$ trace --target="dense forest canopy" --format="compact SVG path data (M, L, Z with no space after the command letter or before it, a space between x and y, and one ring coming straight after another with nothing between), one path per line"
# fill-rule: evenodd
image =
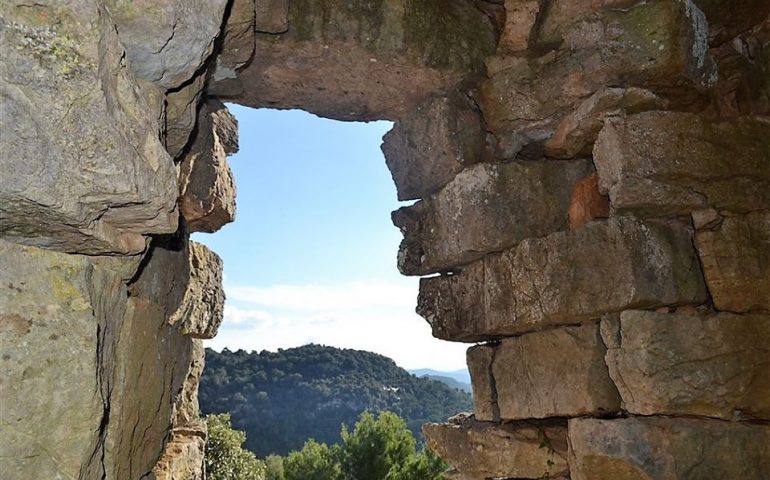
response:
M333 444L340 442L340 424L352 426L363 411L391 411L403 417L416 438L421 438L420 430L422 423L442 421L458 412L471 410L471 395L430 378L418 378L399 367L389 358L369 352L313 345L302 347L262 353L224 350L220 353L206 349L206 366L201 381L199 397L202 412L207 414L230 412L233 426L247 433L246 447L261 457L274 453L282 455L302 448L306 440L312 438L323 443Z

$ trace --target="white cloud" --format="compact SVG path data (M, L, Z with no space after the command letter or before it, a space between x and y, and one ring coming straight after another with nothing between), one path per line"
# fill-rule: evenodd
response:
M280 285L269 287L225 287L229 302L225 309L225 319L217 337L207 342L207 346L219 350L223 348L261 351L295 347L310 343L317 343L339 347L372 351L389 357L405 368L427 367L442 370L453 370L465 367L465 345L440 341L431 336L429 325L414 312L417 293L417 283L408 279L403 283L390 283L371 281L331 285Z

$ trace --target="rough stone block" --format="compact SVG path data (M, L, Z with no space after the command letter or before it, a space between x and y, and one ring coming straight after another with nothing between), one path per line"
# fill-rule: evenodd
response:
M0 342L0 413L0 476L11 479L56 478L77 478L98 456L101 424L105 415L100 363L100 332L125 310L126 290L118 274L93 266L86 257L64 254L0 241Z
M559 161L544 160L540 161L475 165L461 172L439 193L413 206L403 208L393 214L394 223L402 230L404 237L399 253L399 268L403 274L421 275L443 271L472 262L489 253L512 247L526 238L542 236L566 228L571 189L574 184L594 170L589 160Z
M631 479L680 480L732 479L751 479L766 480L770 471L770 427L766 426L697 419L632 417L624 419L605 420L593 419L570 419L569 424L569 462L572 480L608 480Z
M694 4L703 11L708 21L710 42L713 45L729 41L739 34L762 22L770 13L770 3L764 0L693 0Z
M130 288L131 295L146 298L153 298L156 303L160 304L168 323L176 327L182 334L197 338L211 338L216 335L217 330L223 318L224 300L224 292L222 286L222 275L223 267L221 258L201 244L189 241L186 232L180 231L175 235L156 238L140 273Z
M190 82L178 89L168 92L166 96L166 135L165 139L166 149L170 155L176 159L181 155L192 140L191 135L195 129L198 116L199 106L207 77L201 73Z
M755 212L742 216L733 216L725 218L710 230L696 230L695 241L710 293L717 309L738 312L757 310L770 311L770 212Z
M486 478L507 478L528 479L551 478L568 473L568 468L566 460L567 447L565 422L561 421L527 422L518 422L502 424L479 422L471 417L459 423L435 424L427 424L422 427L427 446L448 462L465 478L477 479Z
M494 357L496 348L491 345L476 345L468 349L466 355L467 364L471 379L473 395L474 409L474 417L480 421L500 421L500 414L497 402L497 394L492 369L492 364Z
M606 349L600 336L598 323L575 327L566 327L528 334L513 338L504 339L496 350L492 367L500 415L505 420L517 419L598 415L615 412L620 409L620 396L610 378L604 359Z
M0 186L0 236L25 244L88 255L139 253L145 249L145 234L175 231L177 221L175 167L159 140L163 100L161 92L153 85L135 80L125 63L124 54L108 12L95 1L59 2L32 5L14 0L0 4L0 47L5 52L0 67L0 118L8 119L0 137L0 148L7 153L0 158L3 176ZM52 22L52 18L69 20Z
M711 207L721 210L743 212L770 208L770 142L766 141L770 133L770 120L759 118L743 118L725 121L715 121L695 114L674 112L648 112L621 118L607 119L594 147L594 158L602 191L609 194L613 208L617 211L631 211L644 216L688 215L693 211Z
M289 21L288 17L289 11L289 0L256 0L256 31L260 32L277 34L286 32L289 27Z
M422 1L398 0L383 2L350 2L342 0L303 0L288 2L288 30L282 34L257 34L254 60L238 73L237 86L222 85L222 91L233 96L238 103L255 107L300 108L322 116L344 120L398 119L434 92L448 89L466 78L482 72L484 58L495 49L496 37L491 20L467 1L426 0ZM219 82L213 82L212 91L220 92Z
M191 232L204 232L213 233L226 224L234 221L236 207L235 198L236 194L234 178L227 162L225 147L219 135L217 126L227 127L230 122L227 119L226 107L218 102L210 102L203 106L198 117L198 125L196 138L181 162L179 183L180 195L179 202L181 214L185 219ZM218 120L219 116L225 118Z
M578 107L559 122L553 134L548 140L545 146L546 156L558 158L573 158L579 155L590 155L595 141L603 125L603 119L608 116L638 113L642 111L662 109L666 105L665 101L647 89L633 88L608 88L600 90L581 103Z
M770 343L770 315L739 315L724 313L704 316L660 313L644 311L626 311L621 314L619 322L604 321L603 332L608 349L606 362L623 400L623 409L635 414L646 415L688 415L714 417L730 420L751 418L770 419L770 353L766 346Z
M462 169L480 161L483 152L485 136L479 112L469 99L457 95L429 99L396 123L393 129L383 137L382 151L395 183L399 201L423 198L437 191L452 180Z
M598 219L608 218L610 213L610 208L608 196L601 195L598 186L598 177L595 173L575 183L572 191L568 213L569 227L573 230L593 220Z
M127 2L116 0L106 1L132 69L138 77L155 83L164 88L176 88L191 78L200 68L213 50L215 39L219 34L228 0L171 0L159 2L155 0L134 0Z
M225 297L222 282L223 263L220 257L205 246L195 242L190 242L187 259L189 266L189 280L181 303L175 312L171 314L168 322L184 334L196 338L213 338L216 334L223 317Z
M608 86L641 87L676 98L679 103L692 104L700 100L700 91L716 82L715 65L709 54L705 16L688 1L641 2L622 8L597 8L594 1L589 13L559 30L558 48L536 58L495 58L488 62L490 77L480 88L480 102L487 124L498 140L497 155L506 158L539 156L561 120L572 112L585 99ZM554 6L548 6L544 14L548 19ZM574 2L556 2L565 6Z
M497 50L498 55L513 52L519 52L527 50L530 46L530 40L540 12L542 3L538 0L505 0L506 19Z
M141 477L152 470L162 453L167 434L171 430L174 413L175 394L183 389L192 359L193 341L168 324L163 307L148 298L130 297L124 318L117 334L113 340L111 374L109 389L110 419L105 429L103 466L105 476L96 478L134 478Z
M207 433L205 423L201 423L198 428L175 429L172 433L162 456L153 470L154 480L202 480L204 476L205 445Z
M487 257L464 268L460 273L421 279L417 311L432 325L434 337L456 341L475 341L539 330L547 326L572 324L585 320L599 318L602 314L634 308L655 308L668 305L702 304L708 298L689 229L678 223L643 222L630 217L614 217L605 222L592 222L575 231L555 233L542 238L527 239L516 248Z
M234 75L236 70L248 63L254 53L255 37L255 19L256 11L255 0L233 0L222 32L221 49L217 57L217 66L215 72L229 71ZM266 2L260 0L261 4Z

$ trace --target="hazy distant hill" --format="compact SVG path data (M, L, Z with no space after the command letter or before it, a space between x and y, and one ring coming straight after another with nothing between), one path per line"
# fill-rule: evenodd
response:
M429 376L432 377L448 377L453 379L460 383L470 385L471 381L469 372L466 368L453 371L441 371L424 368L422 369L417 369L407 370L411 373L419 377Z
M369 352L313 345L273 352L249 353L243 351L219 353L206 349L206 366L201 381L199 397L202 413L231 412L234 427L247 432L246 447L261 456L271 453L285 454L301 447L309 437L325 443L338 442L341 423L352 426L362 411L390 410L404 418L416 437L420 437L420 428L423 423L441 421L459 412L471 410L471 395L432 378L420 378L399 367L389 358Z

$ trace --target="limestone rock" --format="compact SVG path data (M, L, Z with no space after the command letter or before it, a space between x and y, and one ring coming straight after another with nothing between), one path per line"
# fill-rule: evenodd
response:
M763 425L753 425L696 419L656 418L633 418L607 420L593 419L573 419L569 420L570 466L572 480L608 480L631 479L678 480L731 479L766 479L770 468L770 427Z
M227 163L225 147L219 136L217 126L229 127L228 123L225 105L210 102L204 105L199 115L196 137L189 150L184 156L181 163L179 184L180 192L179 204L181 213L187 222L191 232L201 231L212 233L235 219L235 185L233 176ZM224 117L223 121L217 119Z
M422 275L445 270L477 260L486 254L514 246L526 238L542 236L566 228L570 190L578 180L592 172L592 164L586 160L564 162L544 160L493 164L483 163L472 166L458 174L450 183L437 194L413 206L405 207L394 213L393 219L404 235L399 254L399 268L402 273L410 275Z
M667 102L646 89L635 88L607 88L597 92L580 104L577 109L560 121L553 135L547 142L545 146L546 155L557 158L572 158L579 155L590 155L595 141L603 125L602 121L606 116L617 115L627 113L631 114L643 111L661 109Z
M407 0L391 0L380 2L349 2L342 0L308 0L288 3L288 32L278 35L258 34L253 62L239 73L234 85L212 83L211 92L234 96L235 102L255 107L300 108L322 116L345 120L397 119L433 92L447 89L465 78L483 71L483 58L494 50L496 39L490 19L467 1L426 0L418 2Z
M0 67L0 118L12 119L3 129L0 146L8 154L2 157L3 180L0 184L0 235L17 242L65 251L91 254L138 253L145 249L144 234L175 231L177 221L175 168L159 140L163 96L154 86L136 80L125 65L122 49L108 13L95 1L81 0L77 2L4 2L0 7L0 47L5 52Z
M427 424L423 426L423 434L426 440L426 445L447 461L461 474L470 479L501 478L535 479L544 478L553 478L568 472L566 457L567 450L566 429L563 421L529 422L519 422L503 424L480 422L471 417L460 424Z
M493 345L476 345L468 349L466 356L467 364L471 379L472 385L474 408L474 417L480 421L500 421L500 414L497 402L497 394L492 369L492 365L496 349Z
M382 150L396 185L399 201L423 198L437 191L452 180L463 168L481 161L484 145L484 134L480 115L476 107L467 99L458 94L452 96L432 98L423 103L395 124L394 128L383 137Z
M172 419L172 425L178 429L196 429L200 421L200 414L198 398L198 389L201 375L203 371L205 363L205 351L202 341L198 339L192 339L192 345L191 360L183 387L174 400ZM203 431L205 434L205 423L203 423Z
M161 458L155 467L149 480L202 480L204 476L204 459L206 435L207 435L205 423L201 422L197 428L175 429L172 433Z
M726 313L705 316L661 313L642 311L626 311L621 314L619 323L613 324L617 331L609 335L613 325L603 325L603 333L608 346L607 365L623 399L623 408L631 413L643 415L686 415L716 417L728 420L750 418L770 419L770 354L766 346L770 343L770 315L738 315Z
M106 5L113 17L133 72L140 78L154 83L164 88L177 88L194 76L212 52L215 38L219 35L227 0L133 0L129 1L117 0L105 0Z
M609 199L600 193L598 186L598 177L595 173L577 182L573 188L568 211L569 227L574 230L586 223L596 219L608 218L610 212Z
M487 124L498 140L497 155L509 159L518 156L536 157L542 155L545 143L552 135L560 122L584 100L605 87L621 84L625 87L642 87L687 105L703 102L698 92L716 83L716 70L708 49L706 20L702 13L688 1L639 2L626 8L590 8L591 13L569 24L561 31L560 47L538 57L493 58L488 64L490 78L481 85L480 102ZM550 6L545 14L547 19L553 13Z
M191 135L195 128L198 115L199 106L206 80L205 75L199 74L188 83L179 88L168 92L166 96L166 135L165 140L167 152L176 159L183 153L191 140Z
M225 296L222 286L222 278L223 266L221 258L205 246L195 242L190 242L188 257L190 275L183 299L177 310L170 317L168 321L184 334L197 338L214 338L223 318Z
M92 265L87 257L64 254L0 241L0 333L1 356L0 393L0 471L3 477L11 479L72 478L96 479L101 477L84 475L90 465L95 468L100 449L101 431L105 405L100 374L100 332L125 310L126 291L119 275Z
M611 380L604 362L605 348L600 335L598 323L575 327L566 327L528 334L513 338L504 339L496 350L492 368L501 419L508 420L555 417L594 416L618 411L620 407L620 395Z
M742 212L770 208L770 143L766 141L770 130L770 120L759 118L744 118L727 121L714 121L695 114L671 112L646 112L624 118L608 118L594 147L594 157L602 192L610 194L611 204L616 211L633 211L639 215L656 216L689 214L693 211L711 207L721 210Z
M192 339L184 336L168 323L162 306L146 298L130 297L126 314L114 341L114 364L111 368L113 373L110 388L110 417L104 442L104 454L105 478L140 478L153 469L164 448L167 432L171 430L175 393L182 390L188 371L193 350Z
M466 267L458 274L421 279L417 311L432 325L434 337L456 341L475 341L539 330L547 326L571 324L632 308L653 308L669 305L701 304L708 299L689 230L680 224L642 222L630 217L616 217L604 222L592 222L575 231L554 233L543 238L526 239L518 247L485 258Z
M755 310L770 310L770 232L770 211L750 213L744 216L732 216L724 218L718 225L709 230L700 230L696 232L695 240L708 287L717 309L738 312L745 312Z

